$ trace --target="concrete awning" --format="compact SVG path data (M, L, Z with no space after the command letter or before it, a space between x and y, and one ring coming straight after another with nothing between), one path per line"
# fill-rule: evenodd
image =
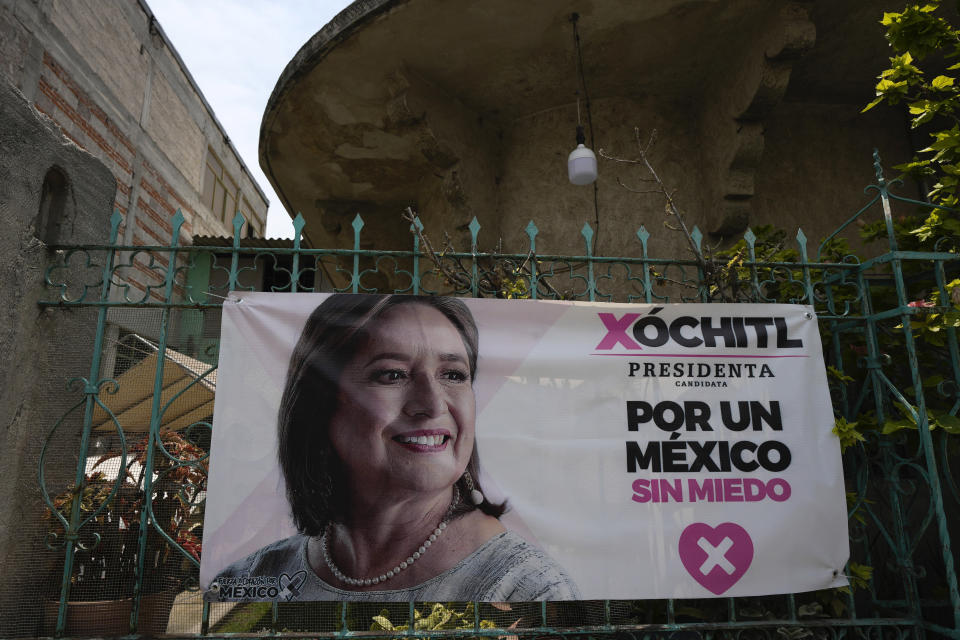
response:
M623 191L613 167L605 167L594 189L570 185L566 173L566 157L573 147L578 116L588 129L588 146L628 157L635 145L632 129L658 130L658 171L668 185L682 189L689 220L722 237L744 229L756 190L755 177L765 162L797 166L797 157L764 156L765 131L772 115L784 103L839 106L835 111L853 119L873 95L874 76L886 64L887 46L879 20L886 6L899 6L895 0L604 0L458 0L356 0L303 46L282 73L265 109L260 134L260 164L291 217L301 212L307 223L303 234L317 247L352 248L356 213L364 219L361 248L409 250L413 240L401 214L407 206L415 207L432 238L449 231L457 249L470 247L469 224L475 215L482 227L481 244L526 252L525 224L532 218L539 222L538 246L557 253L583 250L578 231L586 220L603 220L607 229L628 228L632 232L605 235L606 255L626 255L635 250L633 234L641 222L660 225L662 203ZM585 90L578 76L571 17L578 13L584 74L593 111L587 123ZM788 109L786 120L804 111ZM883 122L870 132L890 129ZM778 193L763 196L776 202Z
M161 431L175 431L210 417L213 411L217 372L214 366L166 348L161 387ZM114 414L126 434L149 431L158 358L158 354L155 350L117 378L119 386L115 395L103 390L100 395L101 402ZM116 427L106 412L98 406L94 413L94 431L113 431Z

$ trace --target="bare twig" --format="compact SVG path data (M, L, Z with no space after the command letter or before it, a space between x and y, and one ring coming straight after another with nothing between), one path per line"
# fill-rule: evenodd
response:
M645 156L647 152L648 152L650 148L654 143L656 139L657 133L657 129L652 129L647 145L644 148L642 152Z
M620 186L626 190L632 193L643 194L650 194L659 193L659 190L653 189L646 190L640 189L636 189L628 186L617 176L617 181ZM641 181L646 182L653 182L653 180L645 180L641 179Z
M462 286L471 286L471 278L464 273L459 273L449 268L442 258L436 254L431 243L420 227L415 223L416 217L411 207L407 207L403 215L403 219L411 224L421 243L427 255L431 260L435 266L452 284ZM447 235L446 239L449 247L449 238Z
M665 282L676 285L692 289L698 288L698 285L685 281L678 280L665 276L663 273L657 272L650 266L650 275L661 284Z
M629 159L621 158L607 154L604 149L600 148L598 152L601 157L605 159L620 163L629 164L642 164L642 161L638 160L633 160Z
M654 128L645 145L641 141L639 128L635 127L634 132L639 158L635 159L623 158L611 155L600 149L599 154L605 159L620 163L644 166L651 177L642 181L656 183L656 189L640 189L628 187L621 179L616 179L621 187L632 193L643 194L659 193L665 199L667 215L675 219L678 226L674 226L665 221L663 225L670 229L680 231L686 240L688 246L703 274L703 283L709 291L714 279L714 271L712 261L706 258L702 250L698 247L674 198L677 190L668 189L650 162L648 154L656 139L657 132Z
M436 268L453 286L470 287L473 282L471 271L463 262L461 258L453 255L455 251L449 234L444 233L444 245L439 253L419 226L415 224L416 216L411 207L407 207L402 216L404 220L410 223L422 246L424 252ZM511 262L505 259L497 260L490 266L481 267L477 284L480 290L500 292L507 286L509 277L523 276L532 281L533 274L529 264L536 256L531 250L518 266L513 266ZM560 298L565 297L552 286L544 276L539 276L537 284L542 286L550 293ZM496 255L500 255L502 248L502 239L498 240Z
M561 299L566 297L556 290L545 277L542 276L538 278L538 284L543 284L546 289L551 293ZM517 269L532 280L533 275L531 269L525 265L527 264L533 256L532 252L530 252L525 260Z
M697 247L678 207L677 207L672 194L667 188L649 161L646 151L640 140L640 131L638 127L635 127L634 132L641 160L656 182L662 195L666 198L668 212L675 217L688 243L690 249L696 258L699 265L704 269L704 273L709 273L707 263L698 247ZM651 136L651 144L653 139L654 133Z

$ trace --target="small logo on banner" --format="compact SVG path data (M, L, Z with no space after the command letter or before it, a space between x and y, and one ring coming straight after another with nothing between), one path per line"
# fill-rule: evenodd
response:
M682 563L690 575L701 585L716 595L721 595L731 587L743 576L750 566L754 555L754 547L751 537L744 528L734 523L727 522L714 527L701 523L694 523L685 528L679 539L679 552Z
M306 580L306 571L301 571L294 574L292 577L285 573L281 574L278 579L280 590L279 597L289 602L299 596L301 588Z
M222 576L210 585L210 592L215 594L214 599L220 601L270 601L283 600L288 602L299 598L302 594L302 589L307 577L307 573L304 569L291 575L284 573L279 576Z

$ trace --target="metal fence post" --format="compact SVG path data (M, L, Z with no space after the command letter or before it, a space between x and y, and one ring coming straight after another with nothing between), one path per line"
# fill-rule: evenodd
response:
M109 300L118 236L119 226L123 218L116 208L111 217L109 245L103 267L100 286L100 307L98 313L97 325L89 374L84 383L83 391L85 395L83 424L75 476L75 490L81 497L86 484L86 459L92 427L95 399L101 388L100 372L103 342L108 310L106 304ZM75 552L79 543L79 530L84 523L80 519L81 500L77 499L72 504L69 523L64 532L65 553L55 634L58 638L64 634ZM47 493L44 478L44 460L41 452L38 476L41 490L45 501L53 512L58 513Z
M477 257L477 250L478 234L481 227L475 215L468 226L471 234L471 293L472 297L478 297L479 283Z
M298 289L300 274L299 266L302 237L302 232L305 225L305 220L299 211L293 221L294 234L293 245L293 250L291 269L291 292L296 293Z
M594 272L594 263L592 251L592 240L595 233L588 223L585 223L581 229L581 235L583 236L585 245L588 271L588 277L587 281L588 291L588 299L595 302L596 294L596 284Z
M644 299L647 304L652 303L652 284L650 274L651 266L648 261L648 241L651 234L641 225L636 234L641 244L641 266L643 270Z
M530 284L530 293L531 299L538 299L538 282L536 252L536 237L539 231L533 220L530 220L528 224L525 228L529 240Z
M359 289L360 272L359 267L360 245L360 237L361 231L364 226L364 222L358 212L353 221L352 226L354 230L353 259L351 277L351 293L358 293Z
M412 284L412 291L413 295L419 295L421 279L420 272L420 233L424 228L422 223L417 215L411 224L410 229L412 233L413 240L412 274L411 272Z
M151 411L150 423L143 477L145 508L141 509L138 537L137 569L130 623L131 633L136 633L146 566L146 554L147 540L150 526L161 527L150 516L153 497L153 473L156 444L159 440L163 386L163 374L167 344L168 325L170 312L169 306L161 309L161 317ZM179 209L171 220L172 230L164 290L164 301L172 301L174 293L174 283L177 270L176 263L179 247L179 234L184 221L183 213ZM234 220L235 236L235 248L239 240L239 228L242 224L242 216L238 213ZM235 285L235 275L232 270L231 277ZM241 224L237 225L237 218L241 219Z

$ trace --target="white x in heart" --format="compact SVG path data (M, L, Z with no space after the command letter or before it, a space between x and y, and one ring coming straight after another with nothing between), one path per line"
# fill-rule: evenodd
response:
M700 537L697 544L708 556L699 569L702 574L706 575L716 566L720 566L728 575L732 575L736 570L735 566L726 558L726 552L732 547L734 543L729 537L725 537L718 546L714 547L705 537Z

